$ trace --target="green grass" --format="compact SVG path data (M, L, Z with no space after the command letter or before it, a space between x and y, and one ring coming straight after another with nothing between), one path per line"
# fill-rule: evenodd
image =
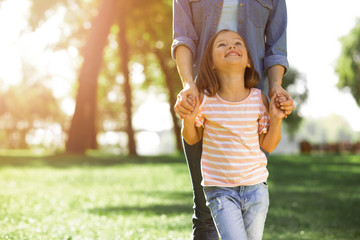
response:
M99 154L95 152L89 156L72 156L62 155L41 157L36 155L30 156L11 154L0 156L0 239L59 239L63 240L88 239L121 239L132 240L191 239L192 194L188 171L182 155L132 158ZM264 236L264 240L323 239L360 239L360 156L300 156L271 156L269 162L269 172L270 206Z

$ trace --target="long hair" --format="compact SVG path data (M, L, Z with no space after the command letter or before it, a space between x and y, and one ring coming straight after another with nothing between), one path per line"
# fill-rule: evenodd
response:
M211 38L208 43L205 49L200 65L199 73L196 80L196 85L199 91L204 93L209 96L213 96L219 91L221 87L220 82L215 70L213 69L214 63L212 53L216 37L222 33L232 31L224 29L220 31ZM250 65L250 67L246 67L244 76L245 82L245 88L251 88L256 87L259 81L259 76L254 67L253 62L249 53L247 45L244 39L239 35L243 39L247 53Z

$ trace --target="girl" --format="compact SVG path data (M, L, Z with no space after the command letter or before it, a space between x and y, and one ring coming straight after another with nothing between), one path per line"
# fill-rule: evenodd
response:
M281 136L281 124L285 114L282 110L276 107L274 102L276 97L282 98L282 96L271 96L270 104L260 90L254 88L259 79L247 49L246 43L238 33L223 29L211 38L205 50L196 84L200 92L200 98L195 99L195 110L190 114L184 117L183 122L182 134L184 139L188 144L192 145L203 139L203 150L201 159L202 181L207 202L216 225L217 230L222 240L232 240L261 239L269 203L268 190L266 182L268 175L267 166L267 159L260 147L267 152L272 152L279 143Z

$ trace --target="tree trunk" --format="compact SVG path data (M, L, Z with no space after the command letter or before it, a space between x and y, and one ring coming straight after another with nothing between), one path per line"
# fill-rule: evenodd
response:
M173 74L171 74L169 67L167 67L165 62L164 59L168 59L163 56L162 56L160 51L156 49L154 52L156 55L158 59L160 65L165 76L166 85L169 92L169 96L170 112L171 113L174 127L174 133L176 138L176 142L177 150L181 151L182 149L181 134L181 129L178 123L178 119L175 112L174 108L173 108L176 102L176 94L174 90L175 89L173 83L171 79L172 79Z
M132 125L132 96L130 80L128 65L129 63L129 55L128 48L129 50L129 45L126 38L126 30L127 32L126 23L126 2L123 2L121 8L119 15L119 33L118 37L120 49L121 57L121 64L120 68L124 76L124 85L125 105L127 122L126 125L126 131L128 138L128 154L135 156L137 155L135 139L134 132Z
M103 58L103 50L106 44L111 25L114 23L118 0L103 0L100 6L99 13L90 31L89 39L85 46L84 53L84 62L79 77L79 85L76 100L76 106L70 129L69 128L68 139L66 146L66 152L71 153L84 153L89 147L96 148L96 135L97 131L96 124L97 94L97 82L99 73Z

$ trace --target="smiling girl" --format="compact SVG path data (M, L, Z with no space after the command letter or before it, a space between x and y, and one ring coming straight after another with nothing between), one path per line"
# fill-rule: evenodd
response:
M282 120L285 116L285 112L275 106L275 99L284 97L273 95L269 104L266 96L258 89L254 88L258 82L258 76L255 70L244 39L237 33L229 30L222 30L211 38L205 50L196 84L201 94L199 98L192 100L196 102L195 110L183 119L182 136L188 144L193 145L203 139L203 150L201 159L202 181L207 202L216 225L217 230L222 240L255 239L261 240L269 204L269 196L266 182L268 177L267 164L267 159L261 148L267 152L272 152L280 141Z

